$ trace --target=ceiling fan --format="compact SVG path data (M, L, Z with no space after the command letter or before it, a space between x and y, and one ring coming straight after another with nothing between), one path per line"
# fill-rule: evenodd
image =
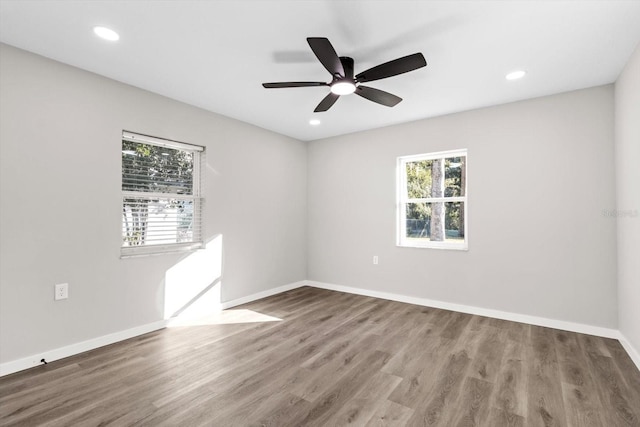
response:
M309 37L307 40L312 50L318 59L332 76L332 81L328 83L322 82L289 82L263 83L263 88L280 88L329 86L331 91L315 108L314 112L323 112L331 108L340 96L354 93L369 100L385 106L392 107L398 104L403 99L385 91L362 85L361 83L382 79L408 72L426 66L426 61L422 53L417 53L396 59L379 65L362 72L354 76L354 60L349 57L338 57L337 53L327 38Z

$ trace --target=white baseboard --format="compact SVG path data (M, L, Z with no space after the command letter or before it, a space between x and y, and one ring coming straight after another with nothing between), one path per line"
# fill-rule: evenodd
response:
M42 358L49 362L61 359L131 338L164 328L167 323L163 320L117 332L55 349L42 352L31 356L0 364L0 377L40 365Z
M247 303L264 298L308 285L307 281L300 281L296 282L263 291L250 295L221 303L222 309L226 309L230 308Z
M640 370L640 354L618 330L564 321L470 306L385 292L368 290L365 289L305 280L274 288L236 299L220 303L220 309L226 309L298 288L303 286L307 286L413 304L518 322L615 339L619 340L635 364ZM67 357L164 328L167 324L166 319L145 325L110 334L16 360L0 364L0 377L39 365L43 358L49 362Z
M446 302L385 292L368 290L364 289L312 281L307 281L306 285L324 289L349 293L372 297L448 310L523 323L580 333L617 339L621 336L618 330L540 317L477 307Z
M636 366L640 371L640 352L633 347L630 342L620 331L618 338L621 344Z

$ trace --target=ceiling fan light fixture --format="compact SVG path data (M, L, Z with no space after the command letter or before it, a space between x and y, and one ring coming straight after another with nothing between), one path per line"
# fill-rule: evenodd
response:
M331 92L337 95L347 95L355 92L356 88L355 83L348 81L339 81L332 84L331 87Z
M373 67L354 76L354 59L346 56L338 56L328 39L321 37L308 37L307 41L314 54L331 76L331 82L303 81L263 83L263 88L291 88L306 87L329 86L330 90L313 111L317 113L324 112L330 109L342 95L347 95L353 93L365 99L387 107L392 107L401 102L402 98L387 92L361 84L402 74L427 66L426 61L422 53L411 54Z

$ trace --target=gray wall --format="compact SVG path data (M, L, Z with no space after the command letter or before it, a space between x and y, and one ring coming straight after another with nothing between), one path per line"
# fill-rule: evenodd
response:
M640 185L640 44L630 59L615 85L615 109L616 115L615 138L615 156L617 187L618 232L617 236L619 311L619 329L638 352L640 352Z
M164 319L164 273L182 259L182 255L166 255L120 260L121 170L120 140L122 129L207 146L206 189L206 235L223 234L224 266L221 294L224 301L306 279L306 147L304 143L208 112L4 45L0 49L1 193L0 286L0 362L5 362ZM70 299L54 303L53 284L69 282Z
M611 328L617 328L616 265L616 223L601 213L615 206L613 142L613 85L589 89L409 123L376 130L311 142L308 149L308 278L315 281L379 291ZM395 247L396 156L468 148L468 177L469 251L459 251ZM379 255L380 265L372 265L372 255Z

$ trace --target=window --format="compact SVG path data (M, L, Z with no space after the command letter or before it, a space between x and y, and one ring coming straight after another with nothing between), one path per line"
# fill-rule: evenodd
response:
M122 241L121 256L129 256L197 249L204 246L204 235L202 221L204 200L202 187L204 158L204 148L197 146L151 137L124 131L122 137Z
M398 157L398 246L452 249L467 249L467 215L466 166L467 154L466 150L453 151Z

